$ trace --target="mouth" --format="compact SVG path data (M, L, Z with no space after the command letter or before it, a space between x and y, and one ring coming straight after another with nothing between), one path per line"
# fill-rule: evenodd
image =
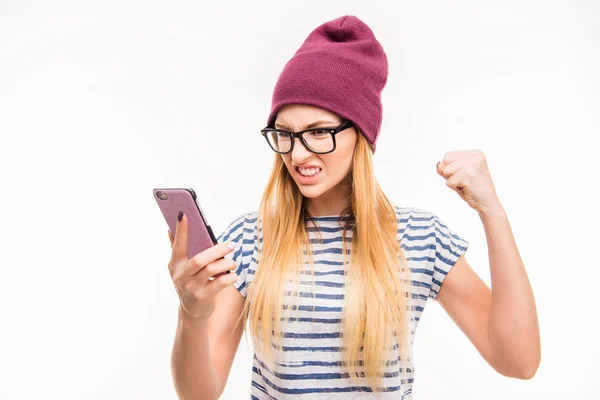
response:
M322 169L318 167L306 168L302 168L295 166L294 168L296 172L297 178L303 183L310 183L315 181L320 175Z

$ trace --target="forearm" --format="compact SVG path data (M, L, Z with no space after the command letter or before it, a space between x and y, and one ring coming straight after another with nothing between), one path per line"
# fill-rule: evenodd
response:
M178 317L178 321L172 355L171 364L173 380L179 399L184 400L216 400L220 395L221 388L218 375L214 367L211 359L207 324L207 320L197 321L186 318L180 309Z
M535 373L539 364L541 354L538 320L533 292L513 235L507 216L502 206L497 206L479 214L484 226L487 240L491 273L492 293L492 304L488 327L488 338L497 369L502 373L509 376L526 379L531 378Z

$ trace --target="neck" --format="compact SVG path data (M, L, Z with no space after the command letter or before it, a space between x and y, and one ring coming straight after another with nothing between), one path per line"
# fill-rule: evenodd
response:
M311 215L316 217L323 216L339 215L345 209L349 206L351 201L350 192L351 189L345 184L340 183L335 187L324 193L318 197L307 199L307 208Z

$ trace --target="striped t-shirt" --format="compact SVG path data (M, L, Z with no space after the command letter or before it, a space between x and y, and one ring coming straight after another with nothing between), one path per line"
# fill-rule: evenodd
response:
M390 353L382 384L386 391L373 393L365 377L356 382L349 379L346 369L341 368L342 328L342 308L344 304L344 289L347 267L343 262L342 239L344 221L338 216L321 216L308 223L309 234L313 244L315 269L315 291L313 295L312 276L300 285L298 303L290 322L282 322L283 337L281 357L276 364L277 370L271 370L262 358L262 353L254 352L250 393L250 399L356 399L371 398L403 400L411 399L414 370L412 359L412 347L417 326L428 299L435 299L445 277L450 269L467 249L469 242L459 236L447 226L434 213L411 207L396 207L398 226L397 236L411 272L412 298L410 317L410 357L405 374L400 373L399 352ZM257 261L258 255L257 212L249 212L234 220L218 238L218 242L231 241L243 244L231 257L237 264L238 280L234 285L244 297L258 267ZM345 236L351 240L352 233L349 229ZM346 250L352 247L347 243Z

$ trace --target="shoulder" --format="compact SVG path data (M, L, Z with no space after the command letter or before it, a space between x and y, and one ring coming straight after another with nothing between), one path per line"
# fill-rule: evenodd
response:
M398 226L397 237L401 247L406 253L409 259L423 259L431 257L431 250L434 250L436 231L436 215L431 211L412 206L394 206L396 213Z
M417 229L433 228L435 223L438 218L434 213L428 210L412 206L400 206L394 205L398 224L405 229L410 229L419 228Z
M249 211L241 214L232 219L216 240L219 242L223 242L227 241L237 243L239 246L233 254L229 254L225 257L230 257L237 265L236 273L238 277L233 286L245 297L247 292L248 285L254 275L256 267L257 251L258 251L257 244L258 242L256 232L258 211Z
M257 228L257 223L258 211L249 211L238 215L229 222L225 228L221 232L221 233L217 239L218 242L229 241L229 240L237 242L245 234L254 234Z
M456 231L454 227L450 227L439 215L432 211L416 207L396 207L396 213L398 217L398 237L407 243L406 250L425 250L431 252L430 256L436 263L445 263L452 266L460 256L466 251L469 246L469 241Z
M452 239L464 245L466 241L457 234L454 230L450 228L438 214L430 210L412 206L394 206L396 211L397 218L399 226L399 232L408 235L414 235L419 234L420 237L426 235L435 241L437 236L437 241Z
M452 229L435 213L429 210L416 207L396 207L396 213L398 217L398 238L401 242L401 247L404 251L414 280L413 285L420 295L435 299L445 277L456 262L469 246L469 242Z

